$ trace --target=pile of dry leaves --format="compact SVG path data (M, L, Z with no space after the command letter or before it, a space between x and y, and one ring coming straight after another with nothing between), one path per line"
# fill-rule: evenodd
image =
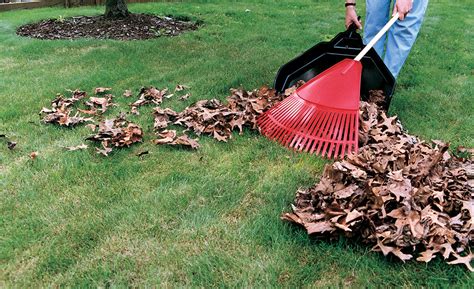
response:
M127 147L134 143L141 142L143 137L143 132L140 126L130 122L125 119L125 114L121 113L117 118L111 119L107 119L99 123L98 130L96 134L85 139L102 143L102 149L97 149L98 152L106 156L111 152L113 147Z
M116 118L101 120L102 114L106 112L108 107L117 105L112 102L114 95L107 93L112 89L100 87L94 90L95 96L88 97L86 92L78 90L70 91L71 95L69 98L59 93L51 103L51 108L43 108L40 112L43 122L69 127L88 122L94 122L98 121L99 125L91 124L87 125L97 133L85 139L101 143L102 148L97 148L98 152L106 156L111 152L113 147L127 147L134 143L141 142L143 137L143 132L139 125L130 122L125 119L125 114L121 114ZM67 148L69 151L88 148L85 144ZM83 104L86 108L84 109L78 108L81 99ZM85 118L80 114L85 114L92 117Z
M275 90L263 85L260 89L249 91L241 89L233 89L225 104L216 99L198 101L181 112L176 112L169 108L161 108L163 101L176 95L181 100L185 100L191 95L187 91L189 87L182 85L177 85L172 94L168 89L158 89L154 87L145 87L141 88L135 101L130 104L130 113L138 116L140 107L146 105L154 105L154 131L157 137L153 142L160 145L168 145L185 147L193 149L200 148L197 140L190 137L187 133L191 131L197 135L207 134L220 141L226 141L231 138L233 130L243 131L243 127L257 129L256 122L257 116L292 93L295 88L291 88L282 94L277 94ZM102 148L96 150L106 156L115 147L129 146L134 143L142 141L143 131L139 126L125 120L125 115L121 114L118 118L102 120L102 116L110 106L117 106L112 101L114 96L108 93L112 88L96 88L93 97L88 97L86 92L77 90L69 92L73 95L69 98L59 94L52 102L52 107L41 109L42 120L46 123L51 123L69 127L82 123L100 121L99 125L91 124L87 125L95 131L98 127L97 133L86 140L101 142ZM168 127L172 125L184 127L183 133L179 133ZM68 150L85 149L85 145L68 148ZM128 89L123 95L128 98L133 94ZM85 109L77 108L81 99ZM89 114L89 118L82 117Z
M196 140L192 140L186 135L186 131L190 130L197 135L207 134L220 141L226 141L232 137L232 132L237 129L242 134L244 126L253 129L257 129L256 122L256 117L278 102L289 95L292 90L288 90L283 94L277 94L275 90L264 86L260 87L262 88L251 91L247 91L242 89L231 89L231 94L227 99L227 103L223 103L216 99L198 101L181 112L178 113L168 108L164 109L158 107L154 111L155 120L154 124L154 128L160 138L155 141L156 144L176 144L175 142L180 140L180 144L194 148L198 147ZM176 131L170 131L166 128L171 124L182 126L186 128L181 137L177 136Z
M385 255L390 253L404 261L411 259L415 256L417 261L428 262L438 255L442 256L449 264L463 264L473 271L470 263L474 257L470 250L473 241L474 217L474 167L472 159L456 157L448 151L448 145L439 141L427 143L405 132L396 117L389 117L374 103L361 102L360 111L360 152L356 155L350 155L345 159L326 166L320 182L311 188L298 190L292 213L286 213L281 218L304 226L309 234L336 238L341 235L348 237L361 238L365 242L374 245L373 250L380 251Z
M87 121L91 121L91 118L85 118L79 115L79 112L77 112L71 117L72 109L73 105L80 100L86 97L87 94L85 92L78 90L70 91L72 95L68 98L61 94L57 94L56 98L51 102L51 108L47 108L43 107L39 114L43 116L43 121L46 123L56 123L62 126L74 126L78 124L83 123Z

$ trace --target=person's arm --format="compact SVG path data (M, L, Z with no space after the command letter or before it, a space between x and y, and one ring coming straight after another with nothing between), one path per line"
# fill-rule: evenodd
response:
M405 16L409 13L412 8L413 2L413 0L397 0L394 6L393 14L391 15L395 15L398 11L399 15L399 19L401 20L404 20Z
M362 29L362 26L359 20L358 21L358 16L355 8L356 0L345 0L346 6L345 10L346 8L345 23L346 29L353 23L360 29ZM350 5L353 4L355 5ZM408 0L410 1L412 0Z

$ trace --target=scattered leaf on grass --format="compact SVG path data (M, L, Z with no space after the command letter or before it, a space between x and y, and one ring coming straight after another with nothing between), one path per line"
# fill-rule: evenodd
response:
M8 141L7 144L8 149L12 150L16 147L17 143L17 142L12 141Z
M175 139L177 135L176 130L163 130L162 132L158 133L158 136L161 138L154 140L155 145L156 144L171 144Z
M38 152L36 151L30 153L30 157L33 161L34 160L37 158L38 154Z
M168 108L164 109L160 108L161 107L156 107L153 112L154 118L154 127L155 131L157 131L166 128L171 121L172 120L177 117L178 114L174 111Z
M97 125L93 124L88 124L85 126L91 130L91 131L95 131L97 127Z
M69 151L83 150L88 148L89 147L85 144L81 144L81 145L69 147L65 147L66 150Z
M463 264L472 272L474 272L474 269L470 263L474 258L474 254L471 253L463 257L455 253L453 253L453 255L456 259L452 261L448 262L448 264Z
M193 139L189 138L189 136L185 134L178 136L175 130L164 130L160 132L159 131L158 136L161 137L155 140L154 139L154 143L160 145L166 144L169 145L177 145L190 148L195 149L199 148L199 145L197 141Z
M95 88L94 93L97 94L101 94L109 91L113 89L112 88L102 87L97 87L99 88Z
M131 97L132 95L132 94L131 90L125 90L125 92L123 94L124 97Z
M474 161L474 148L467 148L460 146L457 148L457 152L466 155L466 158L469 158Z
M189 89L189 87L185 85L178 84L175 88L175 92L178 92Z
M181 112L177 113L168 108L164 109L157 107L153 113L155 117L154 128L156 133L162 137L154 142L160 144L173 142L167 137L161 135L170 133L170 131L162 131L172 124L182 126L198 135L207 134L219 141L226 142L230 139L234 130L238 130L242 134L244 126L253 129L257 129L256 118L262 113L289 95L289 90L283 94L277 94L275 90L263 85L261 88L252 91L248 91L241 89L231 89L231 94L227 99L227 103L223 103L216 99L204 100L199 101L188 107ZM190 141L183 138L179 140L187 145ZM198 147L193 140L189 146L196 148ZM175 134L173 141L177 138ZM184 87L176 87L180 89Z
M180 100L186 100L192 95L189 93L187 93L179 97Z
M199 145L197 141L193 139L191 139L187 134L186 136L185 134L180 136L171 144L175 145L179 145L192 148L192 149L196 149L199 148Z
M145 155L149 154L149 151L142 151L138 153L137 152L136 156L141 157Z

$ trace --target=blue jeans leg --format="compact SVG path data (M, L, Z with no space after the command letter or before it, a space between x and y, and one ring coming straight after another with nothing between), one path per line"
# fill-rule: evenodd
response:
M396 79L406 59L407 58L420 30L428 4L428 0L415 0L413 3L413 8L403 21L398 20L389 31L388 35L386 51L384 61L388 68Z
M364 44L367 44L382 28L388 21L390 12L390 6L391 0L366 0L366 16L364 28ZM383 55L386 37L382 37L375 45L374 48L383 60Z

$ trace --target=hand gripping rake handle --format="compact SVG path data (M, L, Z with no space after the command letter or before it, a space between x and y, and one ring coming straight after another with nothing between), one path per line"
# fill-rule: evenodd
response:
M399 13L397 12L391 19L376 35L366 46L355 58L354 60L356 61L360 61L367 53L378 41L391 27L397 20L399 17Z

